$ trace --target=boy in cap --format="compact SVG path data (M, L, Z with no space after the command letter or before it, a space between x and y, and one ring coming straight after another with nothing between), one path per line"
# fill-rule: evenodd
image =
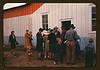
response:
M93 55L95 52L95 47L91 44L93 43L93 39L91 37L88 42L89 44L86 46L84 51L85 55L85 65L86 67L93 66Z
M57 38L58 43L56 45L56 54L54 64L57 64L58 58L59 56L60 60L60 63L63 64L63 47L62 42L60 38Z

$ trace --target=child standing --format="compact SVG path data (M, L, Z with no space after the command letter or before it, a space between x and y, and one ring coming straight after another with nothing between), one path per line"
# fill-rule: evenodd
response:
M85 47L85 52L84 50L85 54L85 65L86 67L93 66L93 55L95 52L95 47L91 44L93 43L93 39L91 37L88 42L90 43Z
M58 43L56 45L56 54L54 64L57 64L58 58L59 56L60 58L60 63L63 64L63 49L62 42L60 38L57 38Z
M26 47L28 48L27 53L28 59L28 63L31 59L31 56L32 54L30 46Z

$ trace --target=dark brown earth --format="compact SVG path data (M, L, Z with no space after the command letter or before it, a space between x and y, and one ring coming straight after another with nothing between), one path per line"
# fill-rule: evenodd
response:
M6 46L5 48L4 46L4 65L7 67L85 67L84 62L84 57L83 53L80 60L76 60L76 65L66 64L66 57L64 57L64 63L62 64L59 63L59 61L57 65L55 65L53 64L53 60L46 59L42 60L44 61L36 59L38 58L37 50L36 52L34 48L32 49L32 53L31 62L28 63L28 60L27 55L25 51L24 47L20 46L16 47L15 51L17 55L15 56L11 55L10 50L9 52L10 47ZM94 64L96 61L95 59Z

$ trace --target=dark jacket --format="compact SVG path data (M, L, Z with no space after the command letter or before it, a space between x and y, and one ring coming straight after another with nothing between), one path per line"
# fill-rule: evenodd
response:
M14 34L14 39L12 35L9 36L9 41L11 44L17 42L16 40L16 36Z
M62 30L62 32L60 36L63 41L65 40L65 36L66 30Z
M62 54L63 50L63 45L58 43L56 45L56 53Z
M18 44L18 41L17 43L16 38L14 34L14 39L12 35L9 36L9 41L11 44L11 49L15 49L16 48L16 44Z
M56 38L59 37L60 39L60 32L58 30L56 36L55 34Z
M42 52L43 50L43 38L42 34L38 32L36 35L37 39L37 44L36 49L38 52Z
M56 43L56 38L55 34L52 33L48 35L49 44L50 43Z
M42 34L38 32L36 35L37 39L37 45L44 43L43 42L43 38Z

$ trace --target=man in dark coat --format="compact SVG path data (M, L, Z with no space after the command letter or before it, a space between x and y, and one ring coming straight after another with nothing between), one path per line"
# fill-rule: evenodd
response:
M16 36L14 35L14 31L12 31L10 36L9 37L9 42L11 45L11 50L10 48L11 54L16 55L14 51L15 47L16 49L16 44L18 44L18 42L16 40Z
M56 38L60 38L60 33L57 29L59 28L56 26L54 28L54 33L56 37Z
M38 52L38 59L41 59L41 54L43 50L43 37L41 33L43 31L42 28L40 28L38 33L36 34L37 40L37 44L36 48Z
M62 26L62 28L61 26L62 32L60 36L62 41L63 49L63 55L66 55L66 49L65 51L66 44L64 43L65 39L65 36L66 32L65 27Z
M48 55L50 55L50 59L54 59L54 55L56 50L56 37L54 33L54 30L52 28L51 31L49 32L51 32L48 37L49 43L49 50L50 54Z

